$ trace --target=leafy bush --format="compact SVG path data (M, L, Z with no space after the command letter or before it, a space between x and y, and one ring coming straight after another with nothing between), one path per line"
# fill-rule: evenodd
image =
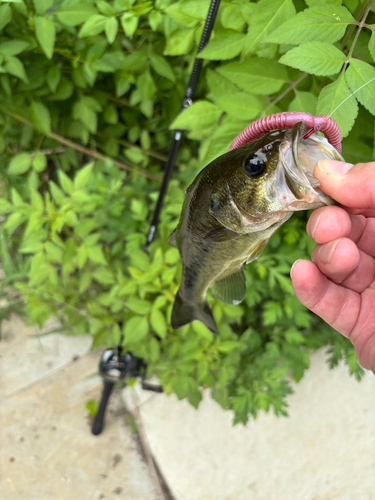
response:
M211 41L201 55L205 60L193 106L179 114L209 5L208 0L140 0L3 0L0 4L0 73L1 231L1 253L5 276L1 289L10 285L21 291L28 323L42 326L50 315L58 316L66 333L94 335L94 347L117 344L123 337L124 346L147 361L150 374L157 373L165 390L198 405L203 387L210 387L213 398L235 414L235 422L245 422L260 409L286 415L286 395L291 392L288 373L299 381L308 365L311 350L329 345L331 367L343 358L358 379L362 374L351 345L303 307L294 296L288 272L294 259L308 257L313 245L305 232L306 213L297 214L275 234L262 256L247 269L248 291L244 304L235 307L210 299L220 332L216 338L198 321L175 332L170 327L170 314L182 268L177 251L166 242L177 223L185 189L203 166L227 150L234 137L252 120L276 112L291 110L333 115L344 133L343 154L348 161L369 161L373 156L373 115L375 111L374 26L357 27L370 1L294 0L222 1ZM170 126L188 131L179 155L177 168L169 188L157 238L147 255L142 251L171 139ZM365 22L375 21L372 10Z

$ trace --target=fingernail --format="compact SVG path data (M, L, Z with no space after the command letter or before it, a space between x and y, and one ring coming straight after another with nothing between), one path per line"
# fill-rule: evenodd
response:
M337 245L338 241L335 241L322 245L319 250L318 253L320 259L323 263L328 264L330 263L334 252Z
M301 259L300 259L296 261L295 261L291 268L290 273L290 277L293 278L292 274L293 272L293 270L295 266Z
M349 163L332 160L320 160L318 163L318 168L323 171L330 174L341 175L345 175L350 169L354 167L354 165Z
M313 224L311 228L312 229L308 231L309 236L314 240L315 240L315 232L321 217L321 215L320 213L316 220Z

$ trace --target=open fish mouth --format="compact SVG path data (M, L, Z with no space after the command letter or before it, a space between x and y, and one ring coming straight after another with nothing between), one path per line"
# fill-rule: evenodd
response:
M318 208L322 206L337 204L334 200L321 191L319 181L313 176L313 170L318 161L322 159L344 161L343 157L339 153L328 141L325 137L320 136L315 133L306 139L304 138L309 129L303 122L299 122L293 128L286 131L284 139L279 148L280 156L280 160L278 168L279 202L284 205L284 211L294 211Z

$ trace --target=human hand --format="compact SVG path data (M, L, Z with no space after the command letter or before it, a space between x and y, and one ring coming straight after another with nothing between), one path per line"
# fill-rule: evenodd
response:
M355 348L359 362L362 366L375 372L375 182L375 162L355 165L334 161L322 160L315 166L314 175L321 183L323 191L341 204L344 208L333 206L321 208L314 211L307 225L307 231L317 244L312 254L312 262L300 260L293 265L291 274L294 290L299 300L336 330L350 339Z

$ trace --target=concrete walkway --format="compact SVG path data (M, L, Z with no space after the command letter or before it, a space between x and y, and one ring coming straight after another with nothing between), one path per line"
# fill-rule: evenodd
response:
M197 411L185 401L178 401L175 396L151 395L137 388L133 391L126 389L123 393L128 405L138 406L151 450L174 496L178 500L375 500L375 376L369 371L361 383L349 376L347 368L343 365L333 370L328 370L323 350L313 354L311 367L303 379L295 388L295 393L289 397L289 418L278 418L271 414L260 414L257 420L250 421L246 427L240 425L232 428L230 413L224 411L207 395Z
M375 376L369 372L360 384L349 376L344 365L330 372L325 364L323 351L318 352L313 356L311 368L289 399L290 418L277 418L270 414L262 414L246 426L232 427L230 413L223 411L207 394L198 411L185 402L172 397L143 391L137 386L113 395L103 434L95 437L90 433L90 423L85 405L89 399L100 399L101 381L97 374L97 366L101 351L90 352L91 339L87 337L67 337L57 334L36 337L35 329L25 328L17 317L5 326L0 348L0 441L0 499L23 500L158 500L157 487L153 473L142 457L123 404L133 410L139 433L149 448L175 500L375 500Z
M25 328L19 318L15 318L3 328L3 339L0 343L1 364L0 381L0 442L0 500L104 500L115 499L138 500L156 500L155 486L148 469L138 449L138 445L122 407L119 395L113 397L111 403L115 405L107 416L105 431L99 436L93 436L90 431L90 421L85 406L88 400L100 398L101 381L97 374L97 366L101 351L89 352L91 341L90 337L67 337L57 334L35 337L35 329Z

